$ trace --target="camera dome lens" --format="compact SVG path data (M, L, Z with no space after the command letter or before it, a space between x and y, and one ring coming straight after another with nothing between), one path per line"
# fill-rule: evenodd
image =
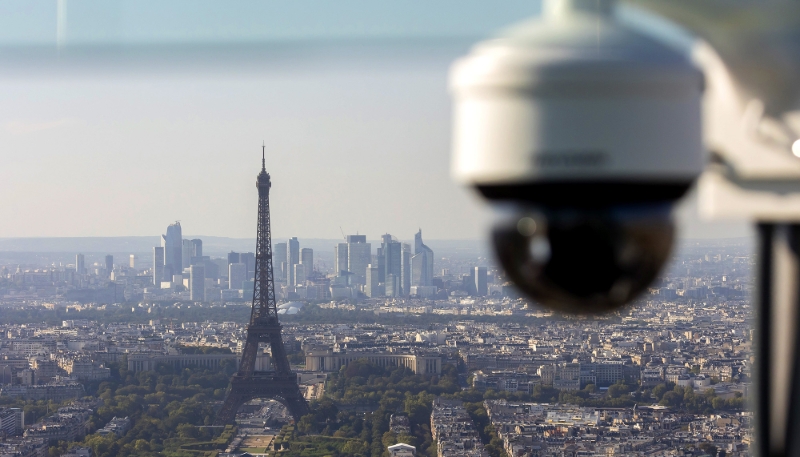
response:
M494 246L499 259L511 280L524 292L542 304L553 309L575 313L594 313L611 310L627 303L646 288L656 276L667 259L672 245L674 229L669 212L669 205L660 205L655 207L611 208L573 210L569 209L522 211L510 220L498 224L494 231Z

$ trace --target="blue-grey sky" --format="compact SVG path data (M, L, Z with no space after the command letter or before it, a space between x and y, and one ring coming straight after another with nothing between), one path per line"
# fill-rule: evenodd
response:
M453 59L467 52L471 43L540 10L538 1L478 1L456 0L387 2L373 0L301 1L51 1L7 0L0 3L0 189L1 195L0 237L148 235L162 233L169 222L180 219L186 233L250 238L255 232L256 191L253 183L260 166L261 141L267 142L267 167L273 178L273 231L277 237L338 238L340 231L365 233L373 238L386 231L407 240L420 226L429 239L470 239L483 237L491 217L484 204L470 192L453 184L449 176L450 101L447 91L447 70ZM736 236L744 233L741 225L699 223L690 205L680 213L685 236Z
M501 0L494 2L475 0L405 0L401 2L382 0L238 0L234 2L219 0L5 0L0 3L0 43L27 44L53 44L57 38L71 44L145 43L256 42L271 40L396 37L450 37L483 36L509 23L537 13L541 9L539 0Z

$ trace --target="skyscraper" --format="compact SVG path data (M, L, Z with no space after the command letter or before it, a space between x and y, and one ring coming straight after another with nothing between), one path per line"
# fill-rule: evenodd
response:
M246 275L247 267L242 263L233 263L228 265L228 279L229 289L242 289L244 281L246 281Z
M198 258L203 256L203 251L202 240L200 239L192 239L191 241L192 245L192 249L191 254L192 257L198 257Z
M400 288L401 286L401 295L406 296L410 295L411 277L411 260L412 256L411 251L411 247L408 243L403 243L402 246L401 269Z
M180 223L176 221L168 226L166 235L162 235L162 246L164 249L164 258L165 274L171 278L174 275L178 275L182 273L183 264L182 253L182 233Z
M111 254L105 256L105 261L106 277L110 277L113 270L113 255L109 255Z
M487 267L482 266L480 267L474 267L474 273L473 273L475 285L475 295L480 296L485 296L488 294L487 273Z
M294 281L293 285L297 286L305 284L306 277L305 270L305 266L301 264L294 264L293 267L292 276Z
M76 273L79 274L84 274L85 272L85 264L84 255L82 254L77 254L76 257Z
M334 249L334 272L336 276L340 276L348 271L348 243L338 243Z
M296 283L294 272L295 272L294 265L299 264L300 259L299 257L300 251L298 238L294 237L288 240L287 247L287 255L286 266L288 270L287 279L287 283L290 285L295 285Z
M373 265L377 265L379 269L379 281L384 284L385 281L385 276L386 272L385 263L386 258L384 250L387 241L387 237L390 241L391 236L387 234L381 236L381 244L377 248L375 257L372 262Z
M159 287L164 277L164 247L153 247L153 284Z
M415 236L415 253L411 260L411 286L431 286L433 277L433 251L423 243L422 239L421 228Z
M380 296L380 289L379 272L380 268L376 265L369 264L365 270L366 274L366 283L365 292L367 296L371 298Z
M384 283L388 285L389 280L388 279L389 275L394 275L399 283L402 273L402 244L388 234L382 235L382 256L378 259L383 261L382 267L383 271L382 277ZM393 295L394 296L399 295L399 291Z
M205 267L200 263L199 265L193 265L189 267L189 278L190 300L195 301L205 301Z
M135 268L135 265L136 257L134 254L130 254L129 261L129 267L131 268Z
M235 263L240 263L240 254L235 252L230 252L227 257L228 257L228 264Z
M205 278L214 282L220 279L220 270L218 264L214 261L208 256L202 256L200 257L193 257L193 262L197 264L203 265L205 268ZM223 272L227 270L226 268L221 269Z
M348 265L347 269L352 275L352 284L366 284L366 272L367 268L371 263L371 244L366 242L366 235L349 235L347 238L348 253L347 251Z
M254 276L255 272L255 254L251 252L241 253L239 257L240 258L240 262L245 264L247 268L247 277L250 278Z
M182 268L187 268L192 265L192 253L193 249L192 240L188 239L183 239L182 242L181 258L182 260ZM173 274L182 274L182 269L181 271L173 272Z
M411 285L417 287L431 285L426 281L427 275L427 264L426 257L424 253L416 254L411 258Z
M313 249L309 248L302 248L300 254L300 263L303 267L304 273L304 280L310 278L312 274L313 270Z
M287 268L286 270L287 252L287 243L276 243L273 248L273 265L275 277L274 280L282 282L286 282Z
M396 297L400 295L400 288L399 290L400 278L393 274L388 274L385 281L384 285L385 295L388 297Z

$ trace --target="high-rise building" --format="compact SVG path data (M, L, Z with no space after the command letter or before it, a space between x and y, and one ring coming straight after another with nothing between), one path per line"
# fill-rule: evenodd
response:
M213 276L209 276L209 261L210 257L203 255L202 239L192 239L188 247L190 252L190 264L203 263L206 267L206 278L213 278ZM218 271L215 266L215 270L218 275ZM186 250L186 247L183 248Z
M292 276L294 281L293 285L297 286L305 284L306 279L305 266L301 264L294 264L293 267Z
M23 433L25 416L24 410L20 408L0 408L0 433L1 433L7 436L12 436ZM16 455L13 451L9 454Z
M383 270L382 281L388 285L388 275L394 275L399 282L402 274L402 244L388 234L382 235L382 257L379 257L379 261L382 259L383 263L381 266ZM398 290L397 292L394 296L400 295Z
M178 275L182 273L183 266L182 251L182 233L180 223L176 221L168 226L166 235L162 235L162 246L164 249L164 257L165 275Z
M366 284L366 271L368 266L372 262L371 257L372 253L371 248L371 244L366 242L366 235L349 235L347 238L347 252L348 266L347 271L351 272L351 280L352 284Z
M205 267L200 263L199 265L193 265L189 267L189 278L190 300L195 301L205 301Z
M474 273L473 273L475 284L475 295L480 296L484 296L488 295L487 271L487 267L482 266L480 267L474 267Z
M369 264L365 270L366 274L366 282L365 293L368 297L372 298L380 296L380 289L379 272L380 268L376 265Z
M299 264L300 260L300 251L298 238L294 237L289 239L287 245L287 255L286 266L288 270L287 279L287 283L290 285L295 285L296 281L294 273L295 271L294 265Z
M396 297L400 295L400 277L393 274L386 275L386 280L384 284L385 295L388 297Z
M366 243L366 235L348 235L346 238L346 242L349 243Z
M202 240L200 239L192 239L191 241L192 245L192 249L191 253L192 257L198 257L198 258L203 256L203 251Z
M136 257L134 254L130 254L129 259L129 267L133 269L135 266Z
M400 281L401 295L406 296L410 295L411 279L411 260L412 256L411 251L411 247L408 243L403 243L402 246L401 269L401 276Z
M233 263L228 265L228 279L229 289L242 289L244 281L247 279L246 274L247 269L244 263Z
M113 270L113 255L109 255L111 254L105 256L105 263L106 277L110 277Z
M199 257L193 257L193 262L197 264L203 265L205 268L205 276L206 280L217 281L220 277L220 270L216 262L215 262L208 256L203 256ZM227 270L224 267L223 272Z
M391 241L391 236L387 234L381 236L381 244L377 248L375 257L372 262L373 265L377 265L379 269L379 281L384 284L385 281L386 270L385 266L386 260L386 256L384 251L387 240Z
M76 273L79 274L85 274L85 262L84 255L82 254L77 254L76 257Z
M220 279L227 278L228 270L228 266L227 259L221 258L213 258L207 263L213 263Z
M247 301L253 300L254 296L254 289L255 279L248 279L243 282L242 286L243 294L243 298Z
M153 284L159 287L164 277L164 248L158 246L153 248Z
M230 252L227 257L228 257L228 264L235 263L241 263L240 258L240 254L235 252Z
M240 253L240 262L245 264L247 268L247 274L248 278L250 277L254 277L255 273L255 254L251 252L245 253Z
M478 292L476 287L477 283L477 276L476 278L477 268L475 267L470 267L467 275L462 275L462 286L469 296L478 296Z
M415 253L411 260L411 286L431 286L433 277L433 251L423 243L422 239L421 228L415 236Z
M336 276L341 276L348 271L348 243L338 243L334 249L334 272Z
M287 268L286 270L287 252L287 243L276 243L273 248L273 258L274 280L282 282L286 282Z
M300 263L303 267L304 273L304 280L310 278L313 272L313 249L309 248L302 248L300 254Z
M192 265L192 253L193 249L192 240L188 239L183 239L182 242L181 259L182 257L182 268L185 269ZM174 272L174 274L178 274L182 272Z
M423 252L419 254L416 254L411 257L411 281L412 287L426 286L431 285L426 281L427 275L427 263L426 256Z

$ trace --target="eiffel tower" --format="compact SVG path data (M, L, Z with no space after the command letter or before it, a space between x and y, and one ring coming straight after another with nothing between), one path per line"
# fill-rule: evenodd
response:
M296 422L303 415L308 413L308 406L300 391L296 375L292 372L285 351L281 335L281 326L278 319L273 278L272 252L269 204L270 176L265 169L265 146L262 146L262 169L257 178L256 184L259 196L257 237L254 290L250 322L247 328L247 335L238 372L232 377L230 390L221 409L217 414L215 424L222 425L234 422L237 410L245 403L256 398L272 398L284 404ZM259 372L254 369L260 343L268 343L271 348L274 371Z

